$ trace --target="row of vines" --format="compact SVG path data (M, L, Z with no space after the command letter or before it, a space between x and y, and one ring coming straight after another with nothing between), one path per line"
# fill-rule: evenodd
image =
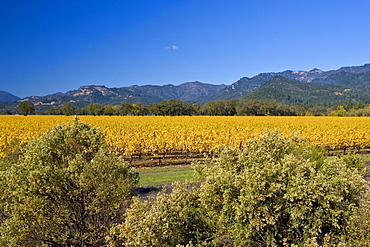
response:
M97 117L91 116L80 116L82 121L95 126L99 126L104 133L109 144L123 155L177 153L210 153L216 146L227 144L236 147L242 147L246 140L259 136L267 130L277 130L286 134L297 133L309 143L314 145L332 150L351 148L370 148L370 118L340 117L223 117L197 116L165 117L151 116L135 117L101 116ZM39 136L58 123L71 121L73 117L59 116L0 116L0 157L16 138L22 143Z

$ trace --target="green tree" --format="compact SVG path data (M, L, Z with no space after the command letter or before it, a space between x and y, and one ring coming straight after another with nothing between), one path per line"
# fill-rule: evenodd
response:
M306 113L307 116L323 116L327 115L327 110L324 106L319 104L320 105L313 106L308 109Z
M200 111L201 107L196 103L192 103L191 106L192 110L191 108L192 115L193 114L199 115L201 113Z
M370 246L369 188L363 178L364 172L363 161L358 158L338 157L330 160L325 157L325 153L307 145L295 136L288 138L277 132L269 132L259 138L247 142L243 150L227 147L221 148L217 158L206 160L205 164L199 164L196 168L199 183L176 185L172 194L168 195L161 194L151 202L143 202L136 199L126 213L126 221L112 230L116 235L110 239L124 239L126 246L161 246L175 246L179 244L183 246L360 246Z
M333 116L340 116L342 117L347 116L347 112L343 105L340 105L336 107L334 111L333 111L328 115Z
M132 104L131 113L135 115L135 116L144 115L148 114L149 111L148 106L147 106L144 104L140 102L136 102L138 103Z
M354 104L352 99L350 98L348 101L347 105L346 105L345 109L348 111L352 110L355 106L355 104Z
M214 116L226 115L226 101L218 100L214 101L210 101L206 102L204 106L201 109L202 114Z
M104 107L104 114L107 115L112 116L115 112L113 106L109 105L105 106Z
M354 115L357 116L370 116L370 107L369 105L367 106L362 107L364 108L360 108L354 111Z
M77 110L77 114L80 115L89 115L88 111L87 110L88 106L81 108Z
M359 101L357 105L358 110L359 109L363 109L366 105L361 101L363 100L359 100Z
M162 105L159 103L155 103L151 104L149 108L150 108L150 112L155 115L157 116L159 115L163 115L164 117L165 113L163 112Z
M39 138L29 142L21 149L21 153L16 160L12 159L2 159L0 178L0 204L2 211L0 218L0 246L106 246L105 236L112 225L122 221L122 215L127 203L131 188L137 181L137 174L114 153L109 150L102 133L98 128L92 127L75 119L71 124L59 124Z
M190 115L194 113L194 108L188 103L180 101L182 100L173 99L169 99L171 100L166 100L159 103L155 103L150 106L150 109L153 114L166 116L167 115L171 116Z
M67 102L68 103L64 103L60 109L60 112L64 115L68 116L76 114L77 108L76 110L76 106L75 108L71 103Z
M119 112L120 115L128 115L132 113L134 108L133 105L133 104L126 102L125 102L121 104L121 108Z
M294 114L294 115L299 116L304 116L306 111L305 107L301 104L297 104L299 103L295 104L295 105L291 107L291 109Z
M20 102L19 106L18 104L18 108L20 112L20 114L21 114L25 116L27 116L29 114L35 113L34 103L33 105L33 103L28 101L23 101L25 102Z
M103 114L104 110L104 108L101 104L97 103L93 103L89 105L86 108L87 113L90 115L94 115L95 116Z

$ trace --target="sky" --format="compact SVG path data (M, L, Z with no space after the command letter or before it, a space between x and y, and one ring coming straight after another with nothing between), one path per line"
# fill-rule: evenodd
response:
M134 85L162 85L169 84L178 85L186 82L199 81L206 83L230 85L243 77L252 77L264 72L278 72L288 70L301 70L306 71L316 68L326 71L346 66L356 66L370 63L370 0L149 0L0 0L0 91L6 91L19 97L40 96L77 89L85 85L104 85L108 87L122 87Z

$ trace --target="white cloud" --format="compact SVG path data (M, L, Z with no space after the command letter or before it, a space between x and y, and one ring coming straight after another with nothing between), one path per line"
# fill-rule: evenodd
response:
M165 48L167 49L174 50L178 49L178 47L174 45L170 46Z

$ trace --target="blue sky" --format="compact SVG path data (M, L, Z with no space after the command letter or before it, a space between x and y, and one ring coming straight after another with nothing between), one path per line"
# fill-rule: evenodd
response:
M134 85L150 85L179 84L192 81L198 81L215 84L230 84L243 77L251 77L263 72L277 72L287 70L310 70L314 68L329 70L345 66L363 65L370 62L370 0L163 0L10 0L0 0L0 90L9 92L20 97L35 95L41 96L53 93L74 90L83 85L104 85L108 87L120 87Z

